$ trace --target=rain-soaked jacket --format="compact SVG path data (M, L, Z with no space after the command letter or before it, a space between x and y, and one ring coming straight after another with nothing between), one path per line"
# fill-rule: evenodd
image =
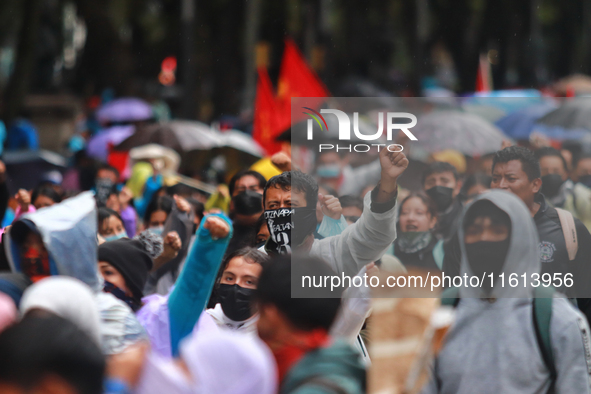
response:
M96 303L101 316L101 343L104 353L109 354L119 353L128 346L145 337L145 333L132 311L127 305L110 294L102 293L103 281L98 271L97 250L97 210L92 192L86 192L66 200L61 203L23 215L13 224L6 236L4 244L9 265L14 272L22 272L19 249L15 237L29 229L38 232L49 255L49 265L51 274L75 277L85 283L94 291Z
M507 277L513 273L531 278L532 274L539 273L541 268L538 252L538 237L535 225L527 208L519 198L505 191L493 190L478 197L464 212L469 211L477 201L489 200L509 216L512 224L509 247L503 270L505 277L505 287L500 287L498 280L489 298L477 298L483 296L480 288L460 287L461 299L457 307L456 319L447 336L445 345L434 362L432 377L422 393L483 393L532 393L547 394L552 382L538 345L532 312L532 299L534 292L531 280L527 280L525 287L521 278L519 286L509 287ZM590 372L589 328L585 318L566 298L556 296L553 300L550 327L550 336L556 372L555 391L559 393L590 393ZM465 245L462 241L460 245L462 251L461 274L471 276L472 272L466 257ZM463 226L459 227L459 238L463 240Z

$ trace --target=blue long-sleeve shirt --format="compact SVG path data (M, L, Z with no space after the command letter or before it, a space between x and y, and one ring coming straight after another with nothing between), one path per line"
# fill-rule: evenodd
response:
M164 184L163 177L162 175L158 175L155 177L149 177L146 181L143 192L142 197L136 198L134 201L134 205L137 213L140 218L144 217L146 210L154 195Z
M232 228L230 219L223 214L207 215L202 221L197 233L197 237L186 259L184 266L168 299L171 347L173 357L178 355L178 346L181 340L191 333L207 303L213 287L221 262L232 235ZM202 226L209 216L217 216L226 221L230 227L230 233L225 238L213 240L209 231Z

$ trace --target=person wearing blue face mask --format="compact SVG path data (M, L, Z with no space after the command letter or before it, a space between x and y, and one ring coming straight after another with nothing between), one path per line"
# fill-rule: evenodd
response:
M98 224L99 234L108 242L129 237L125 230L122 219L118 213L110 208L103 207L98 209Z

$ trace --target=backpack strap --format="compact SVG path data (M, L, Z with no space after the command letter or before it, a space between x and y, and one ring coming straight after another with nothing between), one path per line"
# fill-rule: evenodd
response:
M441 305L446 306L450 306L455 308L458 304L460 299L459 294L459 288L457 287L451 287L444 290L441 295Z
M573 215L570 212L560 208L555 208L558 214L564 237L565 240L569 258L570 261L574 260L578 250L578 242L576 228Z
M551 383L548 393L553 393L557 375L551 341L550 327L552 316L552 306L555 289L551 287L545 287L541 286L534 289L534 298L532 304L533 321L536 337L545 365L550 373Z

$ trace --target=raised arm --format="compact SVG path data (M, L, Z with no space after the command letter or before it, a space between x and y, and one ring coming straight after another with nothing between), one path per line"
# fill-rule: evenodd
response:
M230 221L224 214L206 215L197 233L197 237L186 259L185 264L170 295L168 300L171 346L173 356L178 356L178 345L183 338L191 333L207 303L213 287L222 259L232 234Z
M395 208L397 193L397 179L404 171L408 165L408 160L402 152L389 152L383 149L380 153L380 162L381 166L380 183L364 199L364 209L363 213L358 221L344 230L342 234L315 242L312 247L311 253L324 258L339 274L343 272L348 275L354 276L363 266L379 259L390 245L396 239L396 212Z

